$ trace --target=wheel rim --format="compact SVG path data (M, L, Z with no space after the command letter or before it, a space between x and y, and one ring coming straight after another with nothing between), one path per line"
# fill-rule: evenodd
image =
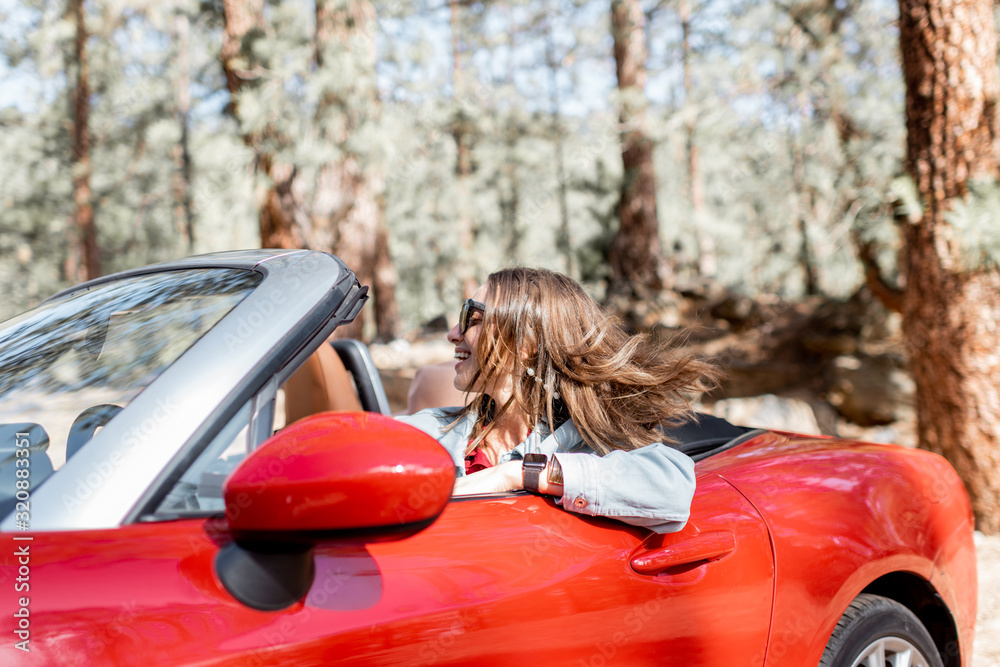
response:
M907 640L897 637L883 637L873 642L863 650L857 659L852 663L852 667L930 667L930 663L920 650Z

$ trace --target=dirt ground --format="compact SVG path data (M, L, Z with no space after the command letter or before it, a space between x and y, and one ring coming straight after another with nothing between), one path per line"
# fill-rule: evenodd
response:
M979 599L975 641L973 653L973 667L1000 667L1000 536L986 537L976 532L979 587Z

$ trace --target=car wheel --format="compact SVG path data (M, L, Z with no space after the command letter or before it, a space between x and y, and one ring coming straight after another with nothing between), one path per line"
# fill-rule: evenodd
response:
M874 595L864 594L857 597L849 606L836 626L818 667L942 667L941 659L931 637L920 621L909 609L890 599Z

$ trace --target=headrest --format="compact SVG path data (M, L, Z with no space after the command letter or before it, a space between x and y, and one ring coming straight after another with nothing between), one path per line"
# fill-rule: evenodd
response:
M19 423L0 424L0 466L8 463L16 456L17 442L27 438L29 451L33 454L45 452L49 446L49 437L43 427L36 423L26 422Z

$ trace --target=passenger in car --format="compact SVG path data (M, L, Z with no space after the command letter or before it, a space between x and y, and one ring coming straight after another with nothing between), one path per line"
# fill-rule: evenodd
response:
M564 509L582 514L609 517L659 532L679 531L687 520L695 484L693 460L662 443L661 426L679 423L692 414L690 396L714 386L719 374L715 367L690 355L673 353L647 335L629 335L618 320L608 315L575 281L561 274L540 269L514 268L495 272L462 307L458 323L446 336L455 346L455 387L470 396L466 406L428 409L400 419L434 436L450 451L457 465L456 495L524 490L556 497Z

